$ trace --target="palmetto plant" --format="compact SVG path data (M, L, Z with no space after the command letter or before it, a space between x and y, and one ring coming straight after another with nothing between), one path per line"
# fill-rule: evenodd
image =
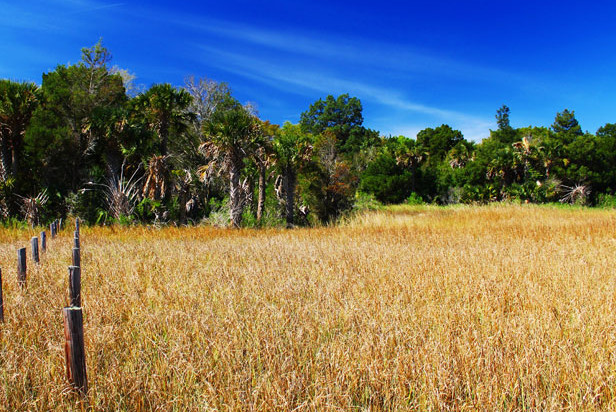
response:
M561 185L561 191L565 194L560 200L561 203L565 203L582 205L586 204L591 191L589 185L579 184L579 183L571 186Z
M138 171L137 169L127 181L124 177L124 165L120 171L120 175L114 174L111 175L105 188L106 198L107 203L111 216L117 219L123 216L129 216L133 214L136 205L140 198L139 193L139 184L142 178L136 178Z
M87 183L88 186L97 186L102 187L105 195L105 201L107 205L110 216L117 219L123 216L131 216L135 209L136 204L140 199L140 183L143 177L137 177L139 169L135 170L128 180L124 176L125 163L123 163L119 174L112 171L106 182L108 183L98 184L91 182ZM93 190L91 189L82 189L82 191Z
M31 226L35 226L39 224L44 205L48 202L49 198L46 188L40 192L40 193L33 197L28 197L18 196L22 202L20 209L22 214L24 218Z

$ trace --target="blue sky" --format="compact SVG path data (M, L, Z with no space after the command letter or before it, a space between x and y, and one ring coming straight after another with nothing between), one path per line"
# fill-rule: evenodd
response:
M53 70L57 64L77 63L81 47L94 45L100 37L113 55L113 64L132 72L145 87L165 81L180 87L188 74L227 82L240 102L255 102L261 118L277 123L295 121L316 99L348 92L363 102L365 125L386 134L414 137L419 130L446 123L463 132L466 138L479 141L496 128L494 114L503 103L510 107L512 126L550 126L557 111L573 109L584 130L594 133L603 124L616 121L616 29L616 2L529 1L507 2L475 0L459 1L265 1L152 1L148 3L92 0L44 0L0 1L0 78L41 82L41 73Z

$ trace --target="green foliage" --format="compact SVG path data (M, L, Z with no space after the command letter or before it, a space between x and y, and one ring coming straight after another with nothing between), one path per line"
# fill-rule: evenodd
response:
M429 164L433 166L444 160L449 151L460 142L464 141L464 138L461 132L453 129L448 125L442 125L434 129L428 128L421 131L417 134L417 144L425 149L428 157Z
M510 124L510 110L508 106L504 105L498 109L495 117L497 122L498 129L495 131L490 131L490 137L493 139L505 144L512 144L519 139L519 134Z
M142 128L148 130L148 134L153 141L148 142L145 147L140 147L140 151L147 148L149 153L164 156L169 153L169 146L176 142L178 136L186 132L190 123L196 116L187 110L193 100L188 92L183 89L177 89L169 84L155 84L143 94L136 97L132 102L132 121L141 124Z
M352 208L359 179L358 172L354 170L350 161L341 157L338 152L336 135L332 132L326 131L315 137L312 161L306 164L299 181L302 197L311 210L319 219L323 223L335 222L344 213Z
M6 201L16 192L23 195L35 189L35 185L32 184L32 178L29 165L25 158L25 144L24 135L34 113L40 102L40 94L38 86L32 83L20 83L7 80L0 80L0 193L4 195L0 203L0 218L4 215L14 215L19 212L13 201Z
M405 203L409 205L420 205L424 204L424 203L423 199L417 194L418 193L412 192L409 197L405 200Z
M228 196L222 200L215 199L211 199L209 206L210 212L208 217L203 220L207 224L218 227L224 227L228 226L230 219L230 212L229 201Z
M329 94L325 100L320 99L311 105L308 111L302 113L300 122L304 130L313 134L317 135L330 128L339 127L348 132L354 128L359 127L363 124L362 107L360 100L347 94L343 94L336 98Z
M155 218L155 212L161 208L161 202L153 200L149 198L145 197L135 206L135 210L134 214L136 219L137 219L141 222L146 223L153 222Z
M575 137L583 135L583 132L580 125L575 117L575 112L566 109L562 112L557 113L555 120L551 127L554 132L568 142L574 139Z
M616 209L616 195L604 193L602 193L597 196L597 204L596 202L597 207L608 209Z
M327 131L336 137L337 150L341 154L354 154L375 144L380 140L378 132L364 128L361 102L358 98L343 94L336 98L330 94L325 100L320 99L311 105L308 111L302 113L300 123L303 130L316 136Z
M348 94L316 100L301 116L300 124L275 125L259 120L251 107L239 104L226 84L188 78L185 89L159 83L139 94L127 95L126 87L132 77L125 71L109 67L112 55L100 42L82 50L80 63L60 66L43 75L41 86L0 79L0 219L6 222L28 215L44 220L68 214L78 215L88 224L165 222L183 224L206 218L211 224L241 226L286 225L331 223L351 209L378 207L382 204L427 202L441 204L505 201L537 203L563 201L612 206L616 185L616 124L607 123L594 134L584 133L573 111L566 109L556 115L551 127L511 127L509 106L503 105L495 112L496 127L482 142L468 142L460 132L445 124L420 131L415 139L402 136L383 139L377 131L364 128L361 100ZM113 208L124 205L121 190L113 203L100 187L109 187L123 171L130 171L133 180L130 208ZM32 214L23 213L24 200L35 199L39 193L49 193L49 200Z
M377 200L373 194L367 193L361 191L357 191L356 198L353 207L354 210L358 211L373 210L377 210L382 208L383 204Z
M79 191L88 179L91 169L97 167L104 169L109 158L116 156L118 119L127 100L121 77L110 73L107 66L111 54L98 43L95 47L83 50L83 61L76 65L69 66L59 65L55 71L43 75L41 104L34 113L31 124L26 135L26 146L27 158L31 159L30 168L41 178L40 185L67 196L69 192Z
M397 163L395 158L389 153L385 152L376 157L367 167L361 176L361 182L358 188L362 191L374 195L375 199L384 204L399 203L403 202L411 193L413 186L413 172L405 169Z

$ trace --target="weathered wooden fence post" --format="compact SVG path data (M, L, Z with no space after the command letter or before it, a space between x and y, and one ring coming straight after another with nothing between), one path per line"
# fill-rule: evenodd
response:
M70 302L70 306L81 307L81 274L80 267L76 266L69 266L69 280Z
M52 222L50 225L50 233L51 239L54 239L56 235L55 228L55 222Z
M34 236L31 240L32 258L33 262L37 264L39 264L40 260L39 257L39 253L38 238Z
M80 245L79 232L77 229L74 233L74 247L76 248L80 248Z
M80 229L80 220L78 216L75 221L75 229L78 233Z
M3 299L2 282L2 276L1 267L0 269L0 322L4 323Z
M19 285L23 288L26 284L26 272L27 268L26 263L26 248L20 248L17 252L18 257L17 261L18 281Z
M57 222L58 222L57 224L57 228L59 232L62 228L62 221L63 221L61 217Z
M40 233L41 243L41 252L45 252L46 250L46 233L47 232L43 231Z
M81 394L86 395L88 390L83 330L83 316L81 307L63 307L65 338L65 348L67 372L67 377L69 381Z
M76 266L80 267L81 266L80 261L80 249L74 247L72 250L72 266Z

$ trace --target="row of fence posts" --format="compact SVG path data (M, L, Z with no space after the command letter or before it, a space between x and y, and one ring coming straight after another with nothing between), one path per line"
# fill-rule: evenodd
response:
M78 217L75 222L74 238L72 252L72 265L68 267L69 277L69 306L63 308L66 364L68 381L84 396L88 391L83 332L83 316L81 302L81 279L80 238L80 222ZM17 252L17 278L19 286L23 289L26 287L27 273L26 248L19 248ZM32 260L36 264L40 264L39 243L39 238L33 237L31 241ZM50 229L51 240L56 237L61 227L62 219L51 222ZM0 267L0 322L4 323L4 313L2 283L2 271ZM42 231L40 235L40 252L47 252L47 241L46 232Z
M68 267L69 273L69 306L63 308L65 340L65 348L67 372L67 377L70 383L83 395L87 394L88 389L85 356L83 325L83 313L81 303L81 275L80 242L79 219L77 218L75 224L74 239L72 251L72 265Z

